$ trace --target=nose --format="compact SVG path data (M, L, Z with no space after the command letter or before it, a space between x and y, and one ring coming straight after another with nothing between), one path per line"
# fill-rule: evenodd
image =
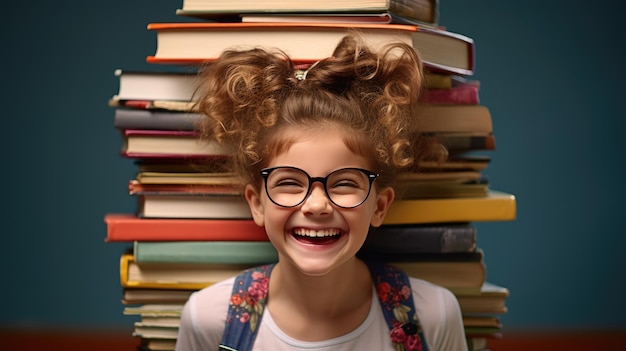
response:
M316 215L323 215L331 213L333 211L333 207L330 201L325 192L323 184L319 183L313 183L309 194L302 205L301 210L305 213Z

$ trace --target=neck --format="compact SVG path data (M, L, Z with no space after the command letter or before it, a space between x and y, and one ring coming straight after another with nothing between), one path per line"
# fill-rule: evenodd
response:
M372 283L368 268L363 262L355 258L325 275L321 276L310 276L303 274L294 267L288 264L277 264L272 273L270 281L268 300L268 307L274 320L284 332L297 339L310 341L327 339L348 333L360 325L366 318L370 310L372 295Z

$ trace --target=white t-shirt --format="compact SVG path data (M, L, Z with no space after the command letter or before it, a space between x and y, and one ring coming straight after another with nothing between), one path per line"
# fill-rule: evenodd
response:
M394 351L388 329L374 286L372 292L372 304L366 320L352 332L336 338L317 342L306 342L294 339L283 333L274 322L269 310L265 309L253 349L255 351L295 351L300 350L341 351L366 350L383 351ZM183 309L176 347L176 351L217 351L222 338L234 279L233 277L192 294ZM448 290L419 279L410 278L416 312L430 351L466 351L467 347L459 304L454 295Z

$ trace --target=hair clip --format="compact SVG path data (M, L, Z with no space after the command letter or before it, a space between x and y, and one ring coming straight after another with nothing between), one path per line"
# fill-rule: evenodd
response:
M316 61L316 62L312 64L305 70L304 70L300 68L295 71L295 78L300 81L301 81L305 80L308 73L311 69L317 65L320 61Z

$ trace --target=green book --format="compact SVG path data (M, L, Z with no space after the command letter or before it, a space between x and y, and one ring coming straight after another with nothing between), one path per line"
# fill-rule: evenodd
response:
M273 263L278 261L278 253L269 241L182 241L160 242L135 241L133 249L136 263L208 263L231 264L260 264Z

